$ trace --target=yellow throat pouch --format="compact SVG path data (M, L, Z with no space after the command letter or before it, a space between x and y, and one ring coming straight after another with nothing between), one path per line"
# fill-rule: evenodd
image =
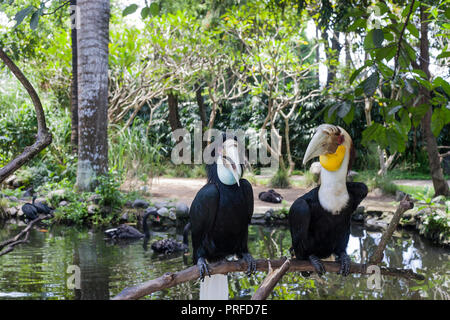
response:
M335 153L331 154L322 155L319 157L320 161L320 163L323 167L324 168L329 171L335 171L339 169L341 165L344 158L346 149L343 145L339 145Z

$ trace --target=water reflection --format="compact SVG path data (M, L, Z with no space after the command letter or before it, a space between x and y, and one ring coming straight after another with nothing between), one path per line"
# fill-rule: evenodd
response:
M53 227L47 232L33 231L30 235L30 243L16 247L14 251L0 258L0 299L109 299L128 286L134 285L159 276L167 272L175 272L191 265L192 257L180 254L164 257L154 254L149 247L151 242L166 237L181 239L181 231L171 230L155 233L147 246L140 240L129 243L109 243L104 240L103 233L66 227ZM450 283L449 278L450 262L448 249L434 247L414 233L398 230L388 245L383 262L390 267L409 268L426 276L427 280L421 283L388 277L383 277L381 291L367 289L367 277L363 275L351 275L345 279L336 274L326 274L322 279L315 276L306 279L295 273L285 275L270 297L272 299L416 299L424 298L435 299L448 299ZM251 226L249 230L249 248L255 258L277 258L283 255L288 256L291 241L288 229L284 227ZM353 261L365 263L374 251L381 237L380 233L369 232L354 224L351 230L351 235L347 252L351 255ZM231 274L229 277L231 299L249 299L266 275L262 271L257 274L249 278L242 273ZM148 299L198 299L198 282L192 282L155 293ZM78 265L81 271L81 289L67 289L67 281L71 274L66 272L69 265ZM0 229L0 241L17 234L20 228L9 224Z

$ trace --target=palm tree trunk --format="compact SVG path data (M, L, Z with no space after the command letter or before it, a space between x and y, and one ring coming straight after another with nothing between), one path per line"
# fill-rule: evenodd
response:
M77 34L78 58L78 114L79 134L78 155L77 186L80 191L92 191L95 186L96 176L104 174L108 171L108 148L107 131L108 117L107 113L108 105L108 55L109 33L110 0L77 0L80 15L80 28Z
M71 27L71 36L72 58L72 72L71 95L71 140L72 152L77 155L78 145L78 95L77 72L77 29L75 23ZM77 0L70 0L71 10L77 5ZM71 14L76 14L75 12Z

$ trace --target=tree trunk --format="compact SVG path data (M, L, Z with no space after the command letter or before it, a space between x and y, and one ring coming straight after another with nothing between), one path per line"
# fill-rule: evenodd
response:
M204 99L202 93L203 88L201 85L197 85L195 90L197 103L199 108L199 112L202 125L202 130L204 130L207 125L206 114Z
M73 154L77 154L78 148L78 95L77 72L77 30L75 22L71 25L71 35L72 57L72 73L71 96L71 142L72 150ZM70 0L70 5L72 6L76 6L78 0ZM71 6L71 10L74 8ZM76 14L75 12L71 14Z
M421 100L418 104L426 104L430 106L424 117L421 121L422 130L426 144L426 148L428 155L431 176L436 196L439 195L450 196L449 187L444 177L442 168L440 162L436 139L433 134L431 129L432 107L430 93L424 86L420 87ZM429 51L428 28L427 13L425 12L426 8L422 5L420 7L421 32L420 47L420 54L422 59L420 59L420 68L426 75L428 81L431 78L429 70Z
M169 117L169 121L172 131L173 132L178 129L182 128L179 116L178 107L178 100L177 96L173 93L172 92L168 94L168 101ZM176 143L180 143L183 139L183 138L181 135ZM179 156L183 158L183 150L180 150Z
M345 65L348 70L350 70L350 68L354 67L354 65L351 56L351 41L349 38L349 34L346 34L345 37Z
M178 100L177 96L173 93L169 93L168 95L168 99L169 119L169 123L171 127L172 131L174 131L177 129L181 128L181 124L179 116L178 107Z
M289 166L288 171L288 175L290 176L295 168L295 163L292 158L291 148L290 147L289 128L289 118L287 117L283 120L285 120L285 130L286 150Z
M205 132L207 126L206 113L206 108L203 95L202 96L203 86L199 84L197 84L195 89L196 99L199 110L199 113L201 121L202 129L202 133ZM207 145L207 142L202 139L202 150L204 150Z
M377 153L378 151L380 170L379 168L378 175L385 177L384 176L386 175L387 171L386 165L385 162L385 150L378 146L377 149Z
M108 105L108 54L109 32L110 0L78 0L78 5L80 12L80 29L77 35L78 57L78 103L79 133L78 156L77 186L80 191L91 191L95 186L96 177L106 173L108 169L108 151L107 128L108 117L107 113Z
M332 60L337 60L338 62L340 53L342 47L339 42L340 32L334 32L333 30L333 35L331 39L331 49L333 50L333 54L329 54L327 49L329 49L328 37L325 31L322 35L326 40L325 43L325 53L329 62ZM336 77L336 73L337 69L335 65L328 65L327 67L328 69L326 86L329 87Z

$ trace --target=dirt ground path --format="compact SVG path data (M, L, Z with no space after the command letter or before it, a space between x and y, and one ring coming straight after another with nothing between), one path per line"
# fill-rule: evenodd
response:
M178 178L170 178L160 177L154 179L150 189L150 200L154 201L175 200L183 202L190 206L198 190L206 183L206 179ZM310 190L310 188L303 188L293 187L286 189L274 189L283 196L288 205L276 204L261 201L258 197L259 193L271 188L257 185L253 187L255 203L255 213L260 214L264 213L271 208L275 209L280 209L284 206L289 208L294 201L299 197ZM389 211L394 212L397 205L393 196L387 195L378 196L370 192L361 205L365 206L366 210L370 210ZM135 190L136 184L128 183L122 187L125 190Z

